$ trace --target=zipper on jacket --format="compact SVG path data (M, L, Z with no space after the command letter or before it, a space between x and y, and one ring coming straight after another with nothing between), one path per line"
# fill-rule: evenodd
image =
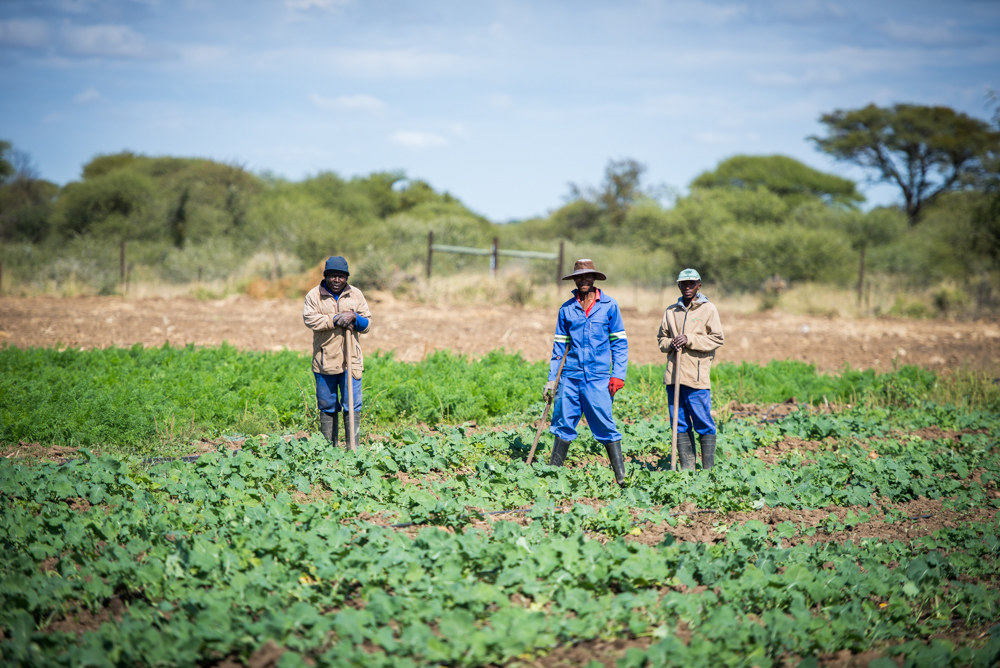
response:
M698 363L697 372L697 382L700 382L700 364L701 360L699 359L697 365Z

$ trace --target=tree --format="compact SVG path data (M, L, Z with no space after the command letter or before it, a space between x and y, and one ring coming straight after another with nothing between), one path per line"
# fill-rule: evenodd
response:
M852 249L859 251L859 266L857 292L857 299L859 306L862 300L865 271L866 252L871 247L885 245L894 240L901 232L905 224L899 219L903 216L897 209L877 208L866 213L852 212L844 215L841 225L850 241Z
M585 200L597 205L608 222L615 228L620 228L625 221L629 209L645 194L641 185L641 178L647 167L630 157L622 160L609 160L605 168L605 177L600 190L589 188L584 189L573 183L569 184L570 191L568 199L572 201Z
M693 188L707 188L730 187L751 190L761 186L780 196L793 206L817 198L829 203L852 206L864 201L864 197L856 191L856 184L850 180L816 170L793 158L781 155L759 156L737 155L720 162L715 170L702 173L691 184Z
M27 153L13 148L10 142L0 141L0 240L38 242L44 239L49 233L52 203L58 189L57 185L39 178L38 172Z
M871 104L861 109L835 111L820 118L829 131L826 137L809 137L819 149L839 159L873 170L876 175L874 180L894 183L901 189L910 225L916 224L923 209L945 192L966 186L983 175L985 162L1000 150L1000 134L987 123L947 107L900 104L885 108Z
M4 182L15 173L15 168L12 159L12 143L4 140L0 140L0 183Z
M646 166L633 159L628 158L618 161L610 160L605 170L605 179L599 199L610 221L614 227L620 228L624 222L629 209L643 194L641 186L641 177L646 170Z

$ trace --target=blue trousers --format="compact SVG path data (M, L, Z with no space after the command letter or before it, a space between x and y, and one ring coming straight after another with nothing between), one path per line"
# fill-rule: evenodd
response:
M617 431L612 412L612 399L609 389L609 378L587 382L563 377L560 381L554 401L554 413L549 431L563 440L572 441L578 436L576 429L582 414L586 416L587 421L596 440L604 444L621 440L621 434Z
M694 389L687 386L680 385L680 399L678 405L678 433L684 433L693 427L698 435L716 434L716 426L711 415L711 389ZM673 411L674 389L672 385L667 385L667 390L671 425L673 422Z
M347 388L345 380L346 372L330 375L326 375L314 372L316 380L318 408L321 412L330 413L347 412ZM362 409L362 380L353 378L353 396L355 413Z

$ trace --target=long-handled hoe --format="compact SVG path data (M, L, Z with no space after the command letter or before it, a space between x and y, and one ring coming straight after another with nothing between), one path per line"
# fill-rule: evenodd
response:
M539 425L530 450L526 463L527 467L531 465L539 440L541 434L546 424L548 413L553 401L558 388L566 357L570 348L570 344L568 342L558 368L555 380L556 385L552 392L547 399L544 409L539 421Z
M349 343L353 344L353 328L344 328L344 332L346 361L346 381L349 411L348 411L347 436L347 440L350 450L355 451L358 445L355 441L355 429L354 427L356 418L355 414L353 392L353 376L352 363L353 345L349 345Z
M678 348L675 352L675 356L673 372L674 395L673 402L672 438L671 455L671 470L676 472L678 455L677 448L677 438L680 378L679 377L679 369L682 349ZM688 311L686 310L680 334L675 333L675 337L683 334L686 327L686 322Z

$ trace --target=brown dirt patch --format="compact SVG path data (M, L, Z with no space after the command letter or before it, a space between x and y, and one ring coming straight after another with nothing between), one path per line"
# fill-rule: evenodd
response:
M73 610L60 617L40 631L50 633L57 632L72 633L81 636L86 632L98 630L102 624L111 621L120 623L126 606L124 602L116 596L111 598L105 606L99 609L96 613L85 607L75 606Z
M817 452L822 449L830 449L836 445L835 439L829 437L823 441L804 440L793 436L789 436L772 445L752 451L751 455L768 463L775 464L793 454L801 454Z
M223 438L217 438L211 439L207 438L203 438L197 441L194 441L190 444L191 448L189 455L200 455L215 452L221 449L236 450L241 449L244 444L246 439L230 440Z
M997 511L988 509L974 509L962 512L943 509L941 500L930 500L922 497L905 504L881 504L878 512L873 508L828 506L822 509L810 510L798 510L783 508L768 508L748 513L707 513L695 514L690 507L676 509L672 512L693 513L673 528L665 522L654 525L650 523L639 525L640 534L628 535L624 539L651 545L659 544L668 534L678 541L715 543L724 541L727 531L734 526L742 526L754 519L772 527L785 521L808 529L824 525L832 513L843 523L849 512L859 515L864 512L871 516L871 520L829 535L820 527L813 536L802 535L781 539L783 548L804 542L811 545L820 542L840 542L870 538L888 541L898 540L908 542L920 537L930 535L940 529L957 527L959 522L977 521L982 522L993 520ZM908 516L922 519L886 522L885 507L892 508ZM924 515L933 515L928 518L920 518Z
M510 668L567 668L581 666L585 666L592 661L596 661L608 668L617 668L618 660L622 659L630 648L648 649L653 642L650 638L633 639L629 638L620 638L612 641L600 640L588 640L568 646L557 647L544 656L529 660L517 659L505 664Z
M142 345L218 345L225 341L243 350L311 350L310 332L301 323L301 300L267 300L235 296L220 300L200 302L190 298L162 299L125 299L118 297L6 297L0 300L0 317L4 334L0 341L20 347L96 347ZM990 368L1000 363L1000 333L994 323L927 320L856 319L722 312L727 341L716 360L766 362L773 359L795 359L815 364L822 371L839 371L848 363L854 368L891 369L892 360L939 369L961 367ZM555 310L538 308L443 306L399 302L374 293L367 296L374 315L374 330L363 338L366 350L395 350L399 360L417 361L436 349L448 349L462 354L480 356L501 346L532 361L549 359ZM625 312L626 325L630 333L630 360L639 364L664 362L655 338L663 311Z
M254 652L248 660L247 668L275 668L282 655L288 650L276 644L274 640L269 640Z
M318 483L310 486L310 492L307 494L297 490L292 493L292 498L295 503L302 504L314 503L320 501L325 501L335 494Z
M796 397L791 397L782 403L767 404L743 403L732 400L722 409L721 413L727 413L737 419L755 419L766 420L781 419L801 410L805 410L815 413L832 413L839 409L839 405L827 403L821 406L813 406L809 404L800 404Z
M876 650L863 652L858 654L852 654L850 650L845 649L838 652L819 656L818 661L819 666L826 668L867 668L872 661L879 658L883 658L886 656L881 652ZM901 667L904 662L903 657L887 657Z
M966 430L954 431L950 430L946 430L936 425L932 425L909 432L903 432L895 429L893 433L901 437L912 435L928 441L939 440L951 440L956 442L960 441L962 435L988 433L988 429Z
M0 457L7 458L19 458L48 460L62 462L77 456L79 448L57 445L44 446L37 442L29 442L21 440L17 446L8 446L0 450Z
M57 566L60 560L58 557L49 557L42 561L38 566L38 570L43 573L57 570Z

